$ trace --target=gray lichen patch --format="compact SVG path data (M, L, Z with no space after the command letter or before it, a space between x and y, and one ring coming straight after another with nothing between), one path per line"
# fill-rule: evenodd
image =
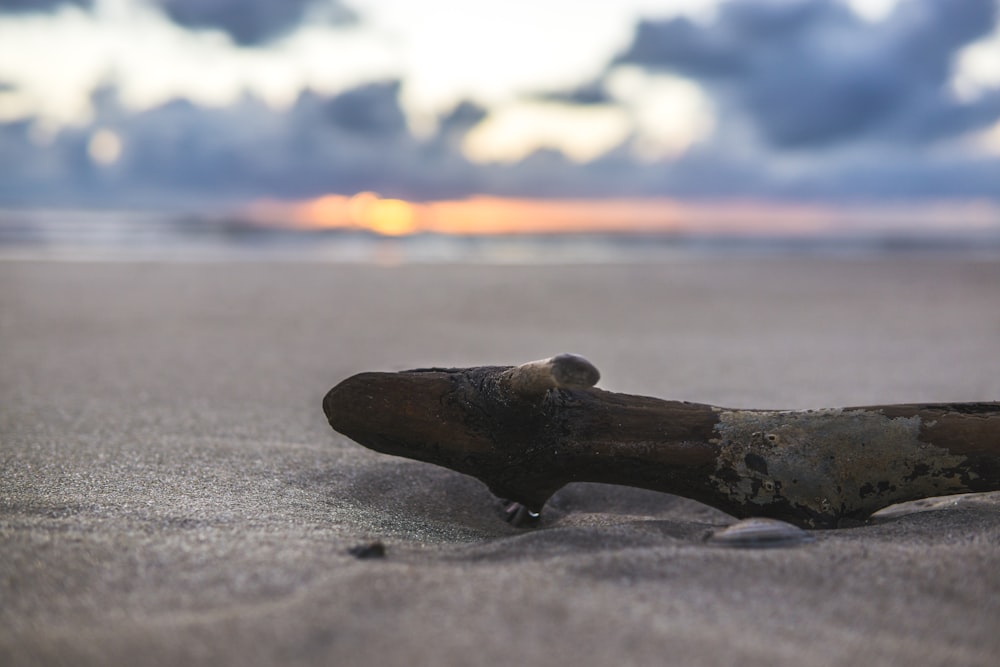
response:
M961 492L965 487L960 466L966 458L920 440L921 417L889 417L876 410L852 410L833 409L806 411L757 411L721 410L715 430L720 453L712 480L718 490L739 506L758 507L788 504L810 525L835 524L840 517L862 518L888 504L921 497Z

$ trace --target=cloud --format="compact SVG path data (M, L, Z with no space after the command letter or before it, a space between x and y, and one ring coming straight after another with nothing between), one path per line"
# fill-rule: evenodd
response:
M340 0L149 0L161 8L168 19L181 26L191 29L217 29L226 33L237 45L246 47L262 45L285 36L307 22L322 22L339 25L354 24L358 19L357 14ZM86 9L94 8L95 0L0 0L0 13L19 14L52 12L64 5L74 5Z
M842 156L803 160L791 173L766 155L733 153L717 142L696 147L677 159L652 164L637 162L624 146L588 164L573 163L556 150L540 150L515 164L474 165L459 150L466 133L485 117L485 109L465 101L442 116L436 134L416 138L406 126L399 105L398 81L369 83L331 97L305 90L291 107L277 111L251 95L227 107L203 107L181 99L137 113L120 106L115 89L106 87L93 94L94 122L84 127L66 127L48 142L40 140L31 119L0 123L0 205L194 208L233 205L260 198L299 199L330 193L351 194L366 190L413 200L459 198L476 194L545 197L648 197L828 200L987 198L1000 201L1000 157L972 158L956 153L887 152L871 149ZM123 148L118 162L100 166L89 153L91 142L101 131L115 133Z
M257 46L277 39L291 32L311 18L320 18L332 23L347 24L356 21L356 15L338 0L156 0L170 19L181 26L194 29L203 28L219 29L227 33L236 44L242 46Z
M474 194L547 197L662 196L697 198L772 198L801 200L978 197L1000 200L1000 158L971 158L958 154L911 153L871 150L807 160L790 173L766 155L736 155L717 142L701 145L675 160L652 164L636 162L624 147L586 165L574 164L557 151L540 150L515 165L478 165L470 163L459 150L466 133L484 118L487 110L465 101L441 117L436 134L418 139L407 129L399 104L398 81L369 83L331 97L305 90L288 110L276 110L250 95L229 107L212 108L179 99L146 111L132 112L120 106L114 87L104 87L93 94L94 120L89 126L65 128L48 143L40 142L30 119L0 124L0 172L8 175L0 181L0 205L142 206L194 208L199 206L235 204L264 197L295 199L330 193L352 194L366 189L413 200L463 197ZM91 140L102 130L114 132L122 141L121 159L109 166L97 165L88 152Z
M616 100L608 93L602 80L594 80L570 89L561 91L545 91L528 97L531 99L554 102L580 106L589 106L615 104Z
M970 133L1000 122L1000 89L986 90L973 100L954 97L949 90L956 53L996 25L996 3L983 0L905 0L882 22L864 21L834 0L741 0L722 5L711 23L696 23L683 18L641 22L629 47L610 65L673 73L693 80L713 97L719 118L714 133L677 155L650 162L635 158L631 137L605 155L582 165L553 150L540 150L513 164L473 164L461 152L469 133L487 118L489 109L464 101L440 116L435 134L414 135L400 106L401 82L376 80L333 95L304 90L290 107L277 110L250 94L226 107L202 106L181 98L141 112L123 107L113 86L96 90L92 98L93 120L84 126L65 127L52 137L39 118L0 122L0 205L194 207L242 203L255 198L300 198L374 190L385 196L417 200L463 197L478 194L548 197L652 197L856 201L984 198L1000 203L1000 155L984 144L971 151ZM536 95L563 105L606 104L609 78L588 85ZM122 154L111 164L99 164L90 153L95 136L120 138ZM754 128L758 140L742 141L740 129Z
M22 13L49 12L54 10L61 6L70 4L90 9L93 5L95 0L0 0L0 13Z
M323 115L332 123L342 130L369 137L391 137L407 133L406 119L398 103L400 81L389 81L366 84L347 91L323 103Z
M93 94L94 122L84 127L68 127L59 132L50 144L40 144L32 129L33 119L0 123L0 172L10 175L0 181L0 205L39 203L71 205L137 205L162 206L243 201L262 197L294 198L374 190L386 195L413 199L462 196L479 188L478 173L458 151L463 136L484 112L471 103L463 103L444 116L438 134L419 140L410 133L399 104L399 81L369 83L330 97L305 90L290 108L277 111L251 95L223 108L204 107L179 99L145 111L131 112L120 106L115 88L104 87ZM88 142L101 130L113 132L123 144L120 159L110 166L97 166L88 154Z
M700 81L717 99L719 108L748 117L767 143L779 148L815 148L859 140L894 142L933 141L987 126L1000 116L995 96L965 103L955 99L947 87L958 50L991 32L998 20L995 0L903 0L884 21L866 22L837 0L732 0L720 6L714 22L703 25L684 18L640 22L630 45L614 62L679 74Z
M484 107L469 101L463 101L440 118L436 134L427 144L427 149L439 155L446 155L461 156L463 142L467 134L477 125L487 117L488 112Z
M463 101L442 117L440 121L438 131L440 135L451 138L461 138L487 116L488 112L483 106L467 101Z

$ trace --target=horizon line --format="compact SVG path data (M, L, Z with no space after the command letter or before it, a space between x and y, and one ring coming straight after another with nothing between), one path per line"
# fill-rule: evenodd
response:
M1000 203L982 199L915 202L848 202L842 203L792 202L749 198L708 201L694 201L663 197L555 198L506 197L479 194L459 199L416 201L382 197L369 190L350 195L330 194L299 200L259 199L236 211L254 224L305 230L368 230L384 236L404 236L427 233L474 236L586 234L591 233L689 233L810 236L827 233L970 231L1000 230Z

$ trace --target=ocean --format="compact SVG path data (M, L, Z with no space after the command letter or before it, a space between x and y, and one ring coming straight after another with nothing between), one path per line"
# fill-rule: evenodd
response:
M653 262L709 255L782 255L793 254L852 257L880 255L947 253L1000 259L1000 222L993 227L902 231L898 224L890 230L858 230L804 234L746 232L737 234L684 232L519 234L509 235L461 235L421 233L398 237L382 236L366 230L346 229L305 230L274 225L266 226L237 219L130 211L0 210L0 260L112 261L304 261L385 264L424 263L569 264Z

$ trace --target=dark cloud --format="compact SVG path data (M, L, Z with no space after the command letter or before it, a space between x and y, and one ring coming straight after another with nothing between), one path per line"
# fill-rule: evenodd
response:
M120 107L114 88L104 87L93 94L94 120L88 127L63 129L49 146L33 141L30 120L0 124L0 191L0 205L44 202L78 205L174 205L179 202L232 202L261 197L307 197L332 192L351 194L365 189L412 199L461 196L481 189L480 174L459 152L460 141L484 111L466 102L444 116L437 136L417 140L408 129L398 101L399 85L396 81L367 84L331 97L305 90L288 110L277 111L250 95L225 108L205 108L184 100L176 100L146 111L131 113ZM105 168L94 164L86 151L90 140L99 129L108 129L120 136L124 150L116 163Z
M88 9L94 5L93 0L0 0L0 12L17 13L46 12L52 11L63 5L74 5Z
M713 23L703 25L684 18L640 22L631 45L615 60L655 70L669 71L702 81L727 113L745 113L771 145L788 148L833 145L859 139L912 142L940 139L985 126L1000 117L994 98L962 103L954 99L947 87L958 49L990 33L998 20L995 0L903 0L889 17L878 23L865 22L837 0L737 0L722 4Z
M462 137L485 118L489 114L485 108L477 104L467 101L463 101L442 117L439 124L439 134L448 137Z
M561 91L547 91L530 96L531 99L582 106L590 106L616 104L615 100L606 91L603 81L598 80L585 83L569 90Z
M715 34L684 16L670 20L660 21L643 20L638 24L632 44L615 62L637 64L653 69L668 69L695 78L730 77L745 73L743 60L724 34Z
M181 26L192 29L217 29L223 31L239 46L258 46L287 35L307 21L314 21L342 25L357 22L357 15L341 0L150 0L159 6L170 20ZM91 10L96 0L0 0L0 13L34 13L51 12L64 5L74 5Z
M350 23L357 19L355 14L338 0L156 0L169 18L178 24L190 28L211 28L225 31L239 46L254 46L266 43L290 33L308 19L313 17L339 24Z
M355 88L322 103L323 113L330 122L345 131L373 137L390 137L405 134L407 130L406 119L398 103L399 81L369 83Z
M1000 200L1000 158L936 157L918 159L905 155L895 155L876 160L869 159L847 160L796 179L773 189L774 196L816 200L857 201L910 201L956 199L963 200L986 199Z
M306 90L286 112L276 112L254 98L249 98L224 109L204 109L185 101L176 101L133 117L120 129L126 148L121 167L145 188L157 188L184 179L177 185L190 190L211 190L238 197L253 193L298 197L333 191L352 192L362 189L390 190L405 183L399 168L414 151L413 141L407 132L397 102L398 84L371 84L330 98Z
M468 132L487 117L488 113L486 109L474 103L468 101L464 101L440 118L436 136L428 143L429 149L441 154L447 154L460 155L462 144Z
M541 150L514 165L476 165L460 154L464 135L485 117L485 110L466 101L442 116L436 135L416 138L403 123L397 82L371 83L333 96L304 91L289 109L277 111L250 95L225 108L203 107L181 99L141 112L130 112L119 104L114 87L104 87L93 94L94 120L89 126L63 129L51 143L40 143L30 120L0 123L0 206L31 205L190 207L235 204L262 197L301 198L330 193L352 194L365 189L414 200L463 197L475 194L546 197L665 196L696 198L775 198L843 201L881 198L986 198L1000 201L1000 158L971 158L957 153L869 148L846 153L801 157L795 170L780 169L768 154L736 154L717 141L698 146L676 160L653 164L637 162L624 146L587 165L574 164L558 151ZM111 166L97 166L88 153L89 142L100 129L112 130L123 140L121 158Z
M332 96L304 90L289 108L277 111L251 95L223 108L201 106L182 99L137 113L120 106L115 87L105 86L93 94L94 120L88 126L64 128L49 143L29 119L0 124L0 205L183 206L231 204L264 197L295 198L369 190L413 200L463 197L475 194L548 197L667 196L682 198L786 199L847 202L892 199L984 198L1000 203L1000 156L974 155L953 139L1000 120L1000 90L987 91L972 102L956 99L947 91L957 51L996 25L996 4L990 0L905 0L884 22L866 23L834 0L740 0L722 6L713 23L700 24L684 19L640 23L631 47L615 61L696 78L714 98L719 116L715 133L680 156L653 163L636 160L629 140L600 158L582 166L551 150L540 150L514 165L479 165L466 160L461 149L468 132L487 117L487 109L465 101L442 115L432 136L414 136L401 107L399 81L370 82ZM113 130L123 141L121 159L109 166L96 166L87 148L100 129ZM599 82L534 97L566 104L603 104L607 98ZM749 124L765 141L747 141L740 132Z

